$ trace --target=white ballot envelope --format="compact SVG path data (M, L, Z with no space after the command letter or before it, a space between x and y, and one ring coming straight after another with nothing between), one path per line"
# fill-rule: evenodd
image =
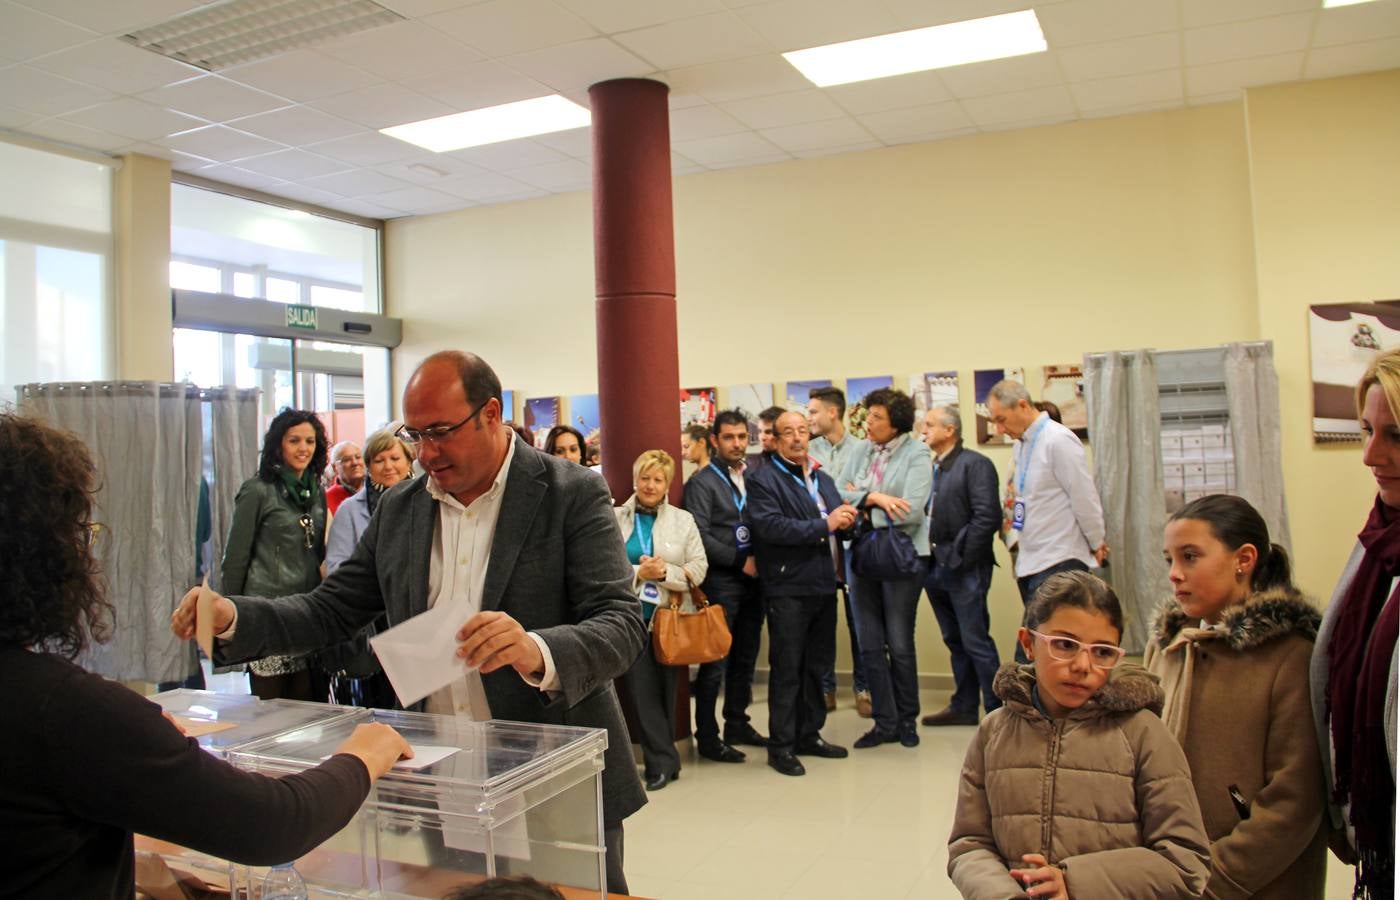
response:
M456 656L456 633L463 623L462 613L451 604L434 607L369 639L370 643L401 704L406 708L442 688L464 677L469 670L464 660Z

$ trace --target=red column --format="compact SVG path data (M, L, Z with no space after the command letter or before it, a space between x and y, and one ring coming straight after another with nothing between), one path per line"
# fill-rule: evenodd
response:
M670 498L677 503L681 497L678 351L667 85L647 79L618 79L595 84L589 89L592 117L596 306L599 400L604 474L617 503L632 494L632 465L640 452L663 448L677 460Z

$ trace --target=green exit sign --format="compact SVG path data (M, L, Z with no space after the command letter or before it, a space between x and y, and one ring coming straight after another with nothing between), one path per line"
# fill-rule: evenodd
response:
M287 305L285 313L287 327L311 330L317 329L317 309L311 306L297 305Z

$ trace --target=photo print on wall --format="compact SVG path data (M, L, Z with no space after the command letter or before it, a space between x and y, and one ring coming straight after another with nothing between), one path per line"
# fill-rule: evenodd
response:
M569 424L578 429L584 436L586 442L595 442L599 439L600 429L599 400L597 394L587 394L570 396L570 404Z
M514 392L511 390L502 390L502 409L501 413L502 421L507 422L515 421L514 410Z
M847 379L846 396L847 403L846 416L846 428L856 438L865 439L865 423L867 408L864 403L865 397L876 390L893 386L893 376L873 376Z
M909 377L909 392L914 401L916 412L916 423L921 422L925 413L930 409L946 405L956 405L959 401L959 386L957 371L937 371Z
M1052 365L1043 367L1043 387L1037 400L1053 402L1059 408L1062 424L1071 430L1082 440L1088 440L1087 405L1084 396L1082 367L1078 364Z
M727 391L729 406L740 411L748 421L749 439L749 452L754 453L758 452L760 445L757 417L759 412L773 405L773 385L769 383L751 383L728 386Z
M1362 436L1356 414L1354 391L1367 366L1377 353L1400 346L1400 299L1367 303L1322 304L1310 306L1309 321L1313 407L1313 436L1316 443L1360 442Z
M1009 379L1025 384L1025 376L1023 367L998 369L980 369L974 371L974 386L977 422L976 427L978 444L995 444L1008 445L1014 442L1006 435L998 435L995 428L990 421L986 401L988 391L998 382L1004 379Z
M533 432L536 449L543 449L549 429L560 422L561 397L527 398L525 402L524 425Z
M713 423L717 410L717 389L714 387L680 388L680 423L682 429L694 424L709 425Z
M832 381L828 379L820 379L816 380L787 381L784 400L780 405L784 406L789 409L806 411L812 389L832 386Z

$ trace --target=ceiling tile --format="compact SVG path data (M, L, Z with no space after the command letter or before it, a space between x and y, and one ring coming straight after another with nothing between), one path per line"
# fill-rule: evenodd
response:
M319 45L317 49L340 60L389 80L399 80L429 75L442 69L459 67L482 58L479 52L419 21L407 20L375 28Z
M877 3L853 3L848 0L777 0L739 9L739 16L780 51L789 51L895 32L906 28L896 18Z
M416 93L398 84L386 83L363 88L313 102L309 106L375 129L388 127L450 114L459 110Z
M479 0L374 0L377 2L401 14L411 18L422 18L427 16L479 2Z
M0 128L18 129L27 123L35 121L42 117L36 114L13 108L8 106L0 105Z
M764 54L745 59L677 69L667 73L667 79L674 93L699 95L712 102L720 102L794 91L810 88L812 84L778 54Z
M105 38L81 46L45 56L32 62L35 67L70 79L121 93L137 93L202 75L200 69L137 48L116 38Z
M405 216L403 212L358 199L338 201L335 208L343 212L374 219L391 219ZM464 206L472 205L466 201L458 201Z
M147 141L210 124L204 120L176 112L130 97L122 97L92 107L67 114L64 118L77 124L125 136L134 141Z
M1057 49L1079 44L1101 42L1139 35L1175 30L1178 26L1175 0L1069 0L1063 3L1038 7L1036 11L1048 44Z
M592 133L590 128L584 127L561 132L537 136L533 140L542 145L572 157L584 160L590 159L592 152Z
M365 127L305 106L294 106L231 121L229 125L238 129L289 145L297 146L344 137L363 132Z
M1220 23L1273 16L1290 13L1317 9L1321 7L1321 0L1182 0L1182 28L1193 28Z
M688 141L742 132L749 130L748 126L717 106L707 104L705 105L670 111L670 133L672 142Z
M465 198L480 202L530 191L538 187L512 177L493 172L483 173L457 178L434 185L434 189Z
M580 160L570 159L564 161L512 171L511 177L532 186L553 191L578 189L579 184L587 186L591 183L592 170L589 164Z
M755 132L747 131L737 134L713 137L690 141L676 142L672 147L687 158L708 167L713 167L728 162L755 159L785 158L786 154Z
M1114 117L1124 115L1130 115L1181 108L1185 104L1179 100L1139 104L1119 107L1109 107L1093 110L1082 110L1081 117L1085 119L1090 119Z
M880 141L870 141L863 143L843 146L821 147L795 151L793 155L801 159L810 159L878 149L884 146Z
M1181 37L1177 31L1111 41L1066 48L1057 53L1063 71L1070 82L1083 81L1163 70L1181 66Z
M1003 123L1032 120L1038 121L1067 115L1072 116L1075 111L1073 102L1065 86L1052 86L1025 91L968 99L961 101L964 108L975 123L983 128Z
M347 197L353 197L411 187L410 183L392 177L371 169L359 169L306 179L302 183L309 187L330 192Z
M1315 15L1312 11L1185 30L1184 36L1185 65L1192 66L1305 50L1308 45Z
M505 171L567 160L567 156L528 139L519 139L455 151L445 154L491 171Z
M736 15L727 11L698 16L616 35L613 39L658 69L672 69L737 58L770 51L770 44Z
M153 103L213 121L220 122L268 111L288 105L288 101L283 98L233 82L216 75L206 75L143 93L139 97Z
M1180 70L1168 70L1160 72L1132 75L1072 84L1070 88L1079 110L1088 111L1117 107L1126 107L1152 103L1173 103L1179 105L1184 102L1183 78Z
M607 79L645 75L653 71L654 67L628 52L607 38L596 38L508 57L501 62L559 91L586 90L590 85Z
M1242 90L1236 89L1217 93L1197 96L1188 96L1187 106L1196 107L1226 103L1238 103L1242 98Z
M633 0L559 0L559 3L586 21L603 34L609 34L641 28L683 18L722 10L725 6L718 0L648 0L644 3Z
M139 154L170 161L173 168L177 162L187 170L190 166L201 167L207 167L215 164L212 160L179 151L149 142L133 142L112 152L119 154Z
M196 174L224 183L260 190L264 190L278 184L284 183L281 179L229 165L220 164L201 169Z
M497 58L594 37L597 33L589 24L551 0L489 0L428 17L423 20L424 24L454 37L481 51L486 57Z
M1233 61L1186 68L1188 94L1193 98L1236 90L1245 87L1295 80L1301 77L1304 53L1291 53L1280 55Z
M956 97L969 97L1028 90L1062 83L1062 77L1054 59L1048 52L1017 57L969 64L938 70L944 86Z
M264 174L289 180L301 180L345 170L345 164L298 149L287 149L274 153L243 159L238 162L239 167Z
M1313 49L1308 55L1304 73L1306 78L1325 78L1400 67L1400 38L1391 37L1382 40Z
M928 0L882 0L881 4L895 17L901 29L911 29L996 15L1023 10L1033 4L1027 0L939 0L935 3ZM1038 10L1049 4L1037 1L1034 5ZM1060 0L1048 0L1052 3Z
M793 157L785 152L780 151L775 153L770 153L755 157L748 157L729 160L720 160L705 164L708 169L717 170L752 167L773 164L790 161Z
M394 163L376 166L375 170L402 180L416 184L430 186L444 182L452 178L472 174L481 174L487 171L479 166L441 154L430 154L419 150L419 155Z
M397 161L422 153L421 148L376 132L366 132L347 137L308 145L304 149L356 166L373 166Z
M332 192L310 188L299 182L284 182L268 191L283 198L334 209L346 198Z
M0 69L0 96L7 104L22 110L44 116L58 115L115 98L111 92L93 86L82 84L23 65Z
M733 101L723 104L723 108L743 123L753 128L775 128L842 117L846 112L821 90L812 89L793 93Z
M892 142L905 138L935 134L963 129L972 126L973 122L959 102L950 101L922 106L877 112L858 116L858 120L872 133L883 141Z
M363 199L367 202L405 212L414 212L424 209L444 209L459 206L461 199L454 195L422 187L411 187L403 189L371 195Z
M130 138L83 126L58 118L45 118L30 123L22 129L27 133L48 139L100 152L110 152L131 142Z
M872 113L895 109L925 106L953 98L936 71L915 73L832 87L824 91L849 112L856 114Z
M221 125L214 125L165 138L158 142L171 148L220 162L226 162L282 149L279 144Z
M1320 11L1313 39L1313 47L1331 46L1344 43L1374 40L1385 37L1400 35L1400 2L1377 2Z
M1007 131L1014 131L1050 125L1062 124L1076 119L1077 115L1073 110L1059 113L1025 119L1019 119L990 123L980 126L980 131L988 133Z
M0 29L0 63L17 62L78 45L93 40L99 34L57 19L31 8L0 0L0 20L4 27Z
M445 71L429 76L403 82L405 87L446 104L459 112L544 96L553 92L550 88L495 61L486 61L472 64L462 69Z
M276 94L298 102L307 102L361 88L382 81L381 77L312 49L301 49L263 60L225 69L220 74L231 81Z
M886 140L887 144L893 146L932 142L982 133L982 129L972 126L966 128L958 129L951 131L918 135L911 135L897 139Z
M95 32L109 35L125 33L145 26L156 24L197 7L206 0L99 0L18 0L26 5Z
M853 119L844 116L840 118L824 121L803 123L763 129L759 133L781 148L793 153L827 147L847 146L871 141L871 134Z

